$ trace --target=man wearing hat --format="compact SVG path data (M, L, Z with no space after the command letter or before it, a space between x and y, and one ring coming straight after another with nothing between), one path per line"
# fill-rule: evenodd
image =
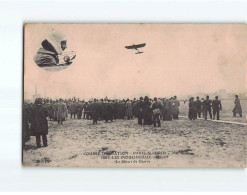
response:
M100 106L99 108L100 104L99 106L97 99L94 99L94 102L91 104L90 109L90 115L93 121L93 125L97 124L97 123L99 116L99 110Z
M171 121L172 119L172 104L170 99L166 99L166 97L163 101L164 108L163 109L163 120L166 121Z
M67 115L67 107L65 103L64 103L62 99L59 99L59 103L57 105L57 116L58 124L63 124L63 120L64 122Z
M75 120L75 115L77 114L78 110L78 105L76 101L73 101L70 106L70 109L71 119L74 117Z
M180 104L178 100L177 101L177 96L174 96L173 100L172 101L172 111L173 119L178 120L179 108Z
M212 103L213 113L213 121L215 118L216 113L217 115L217 120L219 120L219 113L221 109L222 111L222 107L221 102L222 101L218 100L218 96L215 96L215 101L214 99Z
M52 32L46 39L42 41L41 45L42 47L38 50L36 55L34 56L34 60L37 65L41 67L46 66L51 66L58 65L59 63L59 59L58 55L61 55L63 51L67 48L67 42L64 35L62 33L58 32Z
M40 148L41 146L41 141L40 137L42 136L43 146L46 147L47 147L47 136L46 136L48 133L48 124L47 120L48 114L46 110L42 105L42 100L43 99L39 98L35 100L35 104L32 110L31 111L31 119L30 121L31 125L30 130L31 132L31 136L35 136L36 138L36 142L37 148Z
M189 109L188 118L191 120L195 120L196 118L196 105L194 99L194 97L191 97L189 100Z
M209 96L206 96L206 100L203 101L204 111L204 117L206 121L207 119L207 113L209 113L210 119L212 119L212 115L211 110L212 102L209 98Z
M161 126L160 118L161 112L162 107L160 103L158 102L156 97L154 97L154 103L152 104L153 116L153 124L155 128L156 126L156 122L158 125L158 127L162 127Z
M143 109L143 118L144 120L143 125L152 125L152 112L151 103L148 97L149 96L145 96L144 100Z
M143 97L141 97L140 96L139 101L137 104L137 109L136 113L138 118L138 125L142 125L143 123L143 116L144 104Z
M195 103L196 105L196 118L199 117L197 118L201 118L202 104L201 99L200 101L199 96L197 96L196 99Z

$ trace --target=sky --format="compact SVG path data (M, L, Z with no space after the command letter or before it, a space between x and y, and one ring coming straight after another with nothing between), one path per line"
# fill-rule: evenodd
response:
M214 92L220 89L225 89L230 93L242 93L246 91L246 78L247 26L244 24L30 24L25 26L24 51L24 94L25 98L32 98L36 84L39 93L43 96L68 98L76 96L83 99L108 97L111 98L124 98L128 97L132 98L147 95L151 97L169 97L173 95L184 96L201 92L206 93ZM76 58L68 68L60 71L48 71L41 68L36 65L33 58L40 46L41 41L47 37L52 29L64 33L66 36L68 46L67 51L75 51L77 55ZM128 50L124 46L145 43L147 45L139 50L145 52L136 56L135 50Z

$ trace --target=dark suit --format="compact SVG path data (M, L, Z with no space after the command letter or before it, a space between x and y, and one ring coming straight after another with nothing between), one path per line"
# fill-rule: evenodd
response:
M36 136L36 141L37 147L41 147L40 142L40 136L42 136L43 141L43 145L46 146L47 146L47 139L46 135L48 134L48 123L46 117L48 117L48 114L45 108L41 105L35 105L32 110L31 113L31 126L30 131L31 129L31 134L32 136Z
M215 119L215 115L217 114L217 120L219 120L219 113L222 108L221 101L219 100L213 100L212 104L213 112L213 119Z
M143 121L143 114L144 106L144 102L143 101L139 101L137 104L136 114L138 118L138 125L142 125L143 124L142 119Z
M202 102L200 100L196 100L195 105L196 103L196 114L197 116L195 117L201 118L201 110L202 112L201 108L202 106Z
M203 101L204 115L206 121L207 119L207 113L209 113L210 119L212 119L212 115L211 110L212 101L208 99L207 101L207 99Z
M189 111L188 116L190 120L195 120L196 118L196 105L195 101L191 100L189 102Z

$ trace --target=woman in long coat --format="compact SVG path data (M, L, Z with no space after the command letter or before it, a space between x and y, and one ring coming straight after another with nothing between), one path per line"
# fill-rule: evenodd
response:
M178 101L176 96L174 96L174 99L172 101L172 111L173 119L178 119L179 109L180 104L179 101Z
M58 124L63 123L63 120L64 122L67 115L67 107L65 103L63 103L62 99L60 99L58 104L57 105L57 116Z
M235 106L232 112L233 112L233 116L236 117L237 112L240 116L241 118L242 116L242 110L239 98L238 99L238 95L235 95L235 99L236 98L234 102L235 104Z
M40 136L42 136L43 144L44 147L48 146L47 145L47 139L46 135L48 134L48 123L46 117L48 117L48 114L46 110L42 105L42 101L40 98L35 100L35 104L31 111L31 116L30 121L31 125L30 129L31 133L31 136L36 136L36 140L37 148L40 148L41 146L40 140Z
M196 118L196 105L194 101L194 97L191 97L189 100L189 111L188 116L190 120L195 120Z

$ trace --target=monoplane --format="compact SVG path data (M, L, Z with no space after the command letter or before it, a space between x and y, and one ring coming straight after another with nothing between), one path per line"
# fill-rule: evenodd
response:
M136 45L134 44L130 46L125 46L126 49L134 49L138 51L134 54L140 54L144 52L138 50L138 48L141 48L146 46L146 43L141 43L143 44L138 44Z

